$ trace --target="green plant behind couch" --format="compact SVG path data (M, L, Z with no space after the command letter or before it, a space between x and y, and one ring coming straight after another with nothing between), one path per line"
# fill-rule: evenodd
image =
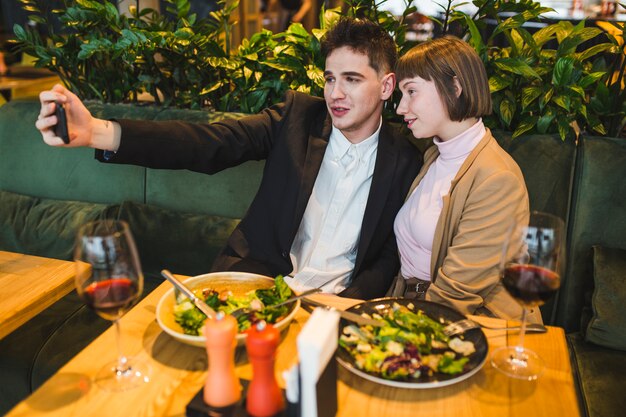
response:
M151 9L130 8L130 17L122 16L109 1L65 0L65 9L50 10L45 0L19 0L48 34L44 40L36 30L15 26L14 30L20 50L35 56L37 64L57 72L68 86L82 97L114 103L136 101L140 93L148 92L157 102L167 106L197 109L203 107L229 112L254 113L281 100L287 88L320 96L323 89L323 60L320 53L320 40L328 26L342 14L376 21L393 34L400 55L416 43L407 39L406 19L418 10L419 2L408 1L402 16L394 17L389 11L379 10L380 0L347 0L343 9L321 10L319 28L308 32L299 24L292 24L286 31L278 33L262 30L231 49L229 35L234 28L231 16L238 8L238 2L220 1L221 9L201 20L189 13L189 0L166 0L172 20ZM514 137L524 134L558 134L562 140L575 137L578 131L617 136L621 134L626 118L625 94L622 86L624 68L624 31L608 34L599 28L562 21L550 24L541 16L551 10L532 0L473 0L478 12L470 16L449 1L442 8L442 19L432 18L438 24L437 37L449 33L465 38L478 52L486 65L494 101L494 114L484 120L489 127L512 132ZM72 35L55 33L52 21L59 19ZM396 93L386 111L392 118L400 96ZM544 27L533 32L527 22L533 22Z
M203 20L189 13L189 0L166 0L170 5L167 10L177 17L174 22L152 9L138 10L131 6L129 17L121 15L109 1L65 0L66 9L48 10L44 0L19 0L31 14L31 19L41 24L48 32L45 39L34 28L14 26L19 49L36 57L36 65L46 67L59 74L65 84L84 99L95 99L111 103L135 101L141 92L148 92L159 103L169 106L196 109L207 106L222 111L238 111L256 113L268 104L279 101L288 88L320 95L323 87L322 64L318 37L309 34L301 25L294 25L285 32L274 34L266 30L256 34L231 51L229 36L232 29L231 14L238 9L238 2L218 1L222 8ZM54 20L58 20L69 30L65 34L54 33Z
M608 133L606 118L599 117L600 106L591 107L593 96L601 93L609 80L611 72L600 64L606 56L619 58L623 52L614 38L607 43L604 31L596 27L586 27L584 20L575 25L565 20L550 24L542 23L542 14L552 10L531 0L512 1L476 0L472 3L479 9L472 17L451 7L446 10L443 26L450 26L456 35L467 39L483 59L488 73L493 102L494 115L486 119L486 124L492 128L511 131L514 137L524 134L558 133L562 140L576 135L575 124L581 130L604 134ZM533 32L527 23L532 21L544 27Z

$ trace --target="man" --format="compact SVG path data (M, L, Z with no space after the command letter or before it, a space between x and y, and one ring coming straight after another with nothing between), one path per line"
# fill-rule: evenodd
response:
M421 164L421 156L411 144L382 121L383 102L391 96L395 86L393 70L397 56L395 44L390 36L378 25L365 20L343 19L324 38L322 50L326 57L324 100L295 92L288 92L284 102L242 119L206 124L193 124L180 122L108 121L93 118L77 97L59 85L40 94L42 108L36 126L42 133L45 142L53 146L90 146L96 149L96 157L103 162L128 163L154 168L187 169L211 174L249 160L267 160L260 187L247 213L229 239L226 246L213 265L213 270L233 270L253 272L271 276L284 274L289 285L297 291L314 287L345 296L367 299L385 295L399 267L393 221ZM71 142L66 145L52 131L56 123L54 99L63 103L67 110Z

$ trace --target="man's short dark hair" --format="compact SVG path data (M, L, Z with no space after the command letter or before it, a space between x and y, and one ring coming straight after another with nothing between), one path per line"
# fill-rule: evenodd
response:
M322 40L321 49L322 53L325 58L334 50L345 46L356 52L367 55L369 59L369 65L379 74L383 74L393 72L398 58L397 49L395 42L389 33L378 24L366 19L359 19L343 17L327 32Z

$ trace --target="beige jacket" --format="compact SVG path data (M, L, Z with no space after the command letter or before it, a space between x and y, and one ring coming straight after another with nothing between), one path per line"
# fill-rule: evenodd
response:
M523 216L527 219L529 214L529 199L523 176L517 164L497 143L488 128L487 133L467 158L452 181L449 194L444 196L442 210L435 231L431 262L432 283L426 294L426 299L453 307L464 314L480 314L509 319L521 319L522 308L506 291L499 279L499 266L505 237L513 219ZM423 167L410 188L409 197L439 154L437 146L432 146L425 151ZM537 308L528 315L529 322L541 322L541 316Z

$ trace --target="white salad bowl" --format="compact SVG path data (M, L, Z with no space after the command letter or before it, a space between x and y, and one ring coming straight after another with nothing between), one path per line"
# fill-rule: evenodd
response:
M217 291L230 290L235 295L242 295L252 290L272 287L275 279L265 276L251 273L239 272L215 272L191 277L183 281L191 290L204 289L213 289ZM156 318L159 325L168 335L179 341L194 346L205 347L205 339L204 335L196 336L185 334L180 326L175 320L174 314L175 298L173 287L161 297L156 310ZM273 325L279 330L288 326L300 307L300 299L289 306L290 310L287 316ZM238 345L244 345L247 333L239 333L236 337Z

